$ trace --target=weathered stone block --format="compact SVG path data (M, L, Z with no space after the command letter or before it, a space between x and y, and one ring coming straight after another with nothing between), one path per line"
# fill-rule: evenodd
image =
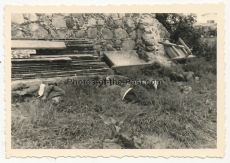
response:
M113 34L112 31L106 28L103 28L102 31L103 38L107 40L108 39L112 39L113 38Z
M107 44L106 47L107 51L113 51L114 50L112 45L111 44Z
M141 20L142 23L149 25L154 25L154 19L149 15L144 15L142 19Z
M38 27L38 29L32 32L31 33L33 38L40 38L38 39L46 38L48 35L48 31L41 27Z
M73 29L73 28L75 25L75 23L73 18L67 18L66 21L66 25L68 29Z
M122 44L122 50L133 50L135 47L135 41L131 40L125 40Z
M31 21L37 21L38 20L38 16L34 13L29 13L28 15L28 19Z
M123 23L122 19L116 19L118 20L114 20L114 23L116 27L122 27L123 25Z
M78 20L78 24L81 28L85 23L85 22L83 18L79 18Z
M16 24L20 24L24 23L24 19L23 14L19 13L12 13L11 16L11 22Z
M135 28L135 24L133 20L134 19L129 18L129 20L128 18L126 22L128 27Z
M84 38L86 36L86 32L84 30L80 30L76 32L75 35L76 38Z
M51 29L50 32L50 36L54 38L59 38L59 36L57 32Z
M103 19L99 19L97 22L97 25L104 25L104 23L105 23Z
M115 46L115 47L119 48L123 45L122 44L121 40L116 40L114 44Z
M57 30L58 36L58 38L63 39L67 38L66 37L66 32L67 34L66 30Z
M121 28L119 28L115 30L115 35L117 39L123 39L128 37L128 35L126 31Z
M116 13L112 13L111 16L113 19L119 18L119 15Z
M82 14L76 13L71 13L72 16L78 19L82 18Z
M97 36L97 28L89 28L87 31L88 38L95 39Z
M64 16L56 15L52 18L52 25L57 28L66 28L66 22L64 18Z
M30 23L28 27L30 31L34 32L34 31L38 30L39 26L37 23L31 23L31 25Z
M11 28L11 37L14 38L21 38L25 37L23 36L23 32L22 31L17 29L18 28Z
M136 31L133 31L129 33L129 37L133 40L137 39L136 38Z
M88 25L91 26L95 26L97 22L95 18L90 18L88 21Z

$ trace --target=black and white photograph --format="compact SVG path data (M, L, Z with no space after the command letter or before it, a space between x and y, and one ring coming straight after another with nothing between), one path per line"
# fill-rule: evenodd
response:
M176 13L59 13L11 13L11 133L11 149L217 149L217 37L218 13L181 13Z

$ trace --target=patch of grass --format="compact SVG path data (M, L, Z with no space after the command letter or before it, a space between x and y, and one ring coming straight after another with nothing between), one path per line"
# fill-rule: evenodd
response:
M158 149L162 147L169 148L216 148L216 116L217 112L216 107L216 91L217 83L216 74L212 71L208 71L208 66L203 66L199 63L188 63L187 67L180 66L176 68L169 69L156 64L142 71L133 69L126 72L126 76L134 79L145 78L149 78L153 72L158 78L165 78L172 71L196 70L201 73L199 83L192 81L184 83L192 87L192 91L186 95L180 92L177 83L165 81L160 89L156 90L139 86L135 86L134 88L140 101L139 103L124 103L118 95L101 93L102 88L98 88L94 85L86 86L82 86L70 84L60 84L59 86L66 91L66 96L63 103L56 105L51 104L49 101L45 103L37 99L32 98L26 102L19 102L12 104L12 122L11 126L12 144L12 148L27 148L32 149L45 148L51 149L86 148L102 148L103 139L114 138L114 130L110 125L106 125L100 117L100 115L124 119L124 123L121 126L121 132L128 132L134 135L157 135L164 138L167 145L157 146ZM146 148L157 148L149 144ZM193 69L197 64L201 66Z

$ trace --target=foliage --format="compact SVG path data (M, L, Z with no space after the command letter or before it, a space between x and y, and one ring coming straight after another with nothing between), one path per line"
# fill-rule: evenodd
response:
M199 57L205 57L209 58L210 54L214 60L215 59L214 54L215 56L215 46L211 49L210 49L205 42L201 44L200 40L202 32L199 28L195 28L193 25L196 21L196 15L194 14L189 14L187 15L174 13L170 14L163 13L165 14L156 14L156 19L163 24L166 29L168 30L171 35L170 37L171 41L171 42L176 43L178 40L178 38L182 38L184 41L188 46L188 47L192 49L194 54Z

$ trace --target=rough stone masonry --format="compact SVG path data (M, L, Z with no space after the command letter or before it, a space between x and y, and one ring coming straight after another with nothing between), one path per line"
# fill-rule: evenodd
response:
M91 14L89 13L85 14L75 13L28 13L17 13L11 15L11 31L12 39L67 39L84 38L93 40L95 44L94 47L94 52L100 55L102 51L127 50L137 50L141 49L145 51L152 61L166 62L168 60L166 59L163 45L159 44L158 41L162 41L170 37L169 33L161 23L155 18L155 14L147 13L108 13L95 13Z

